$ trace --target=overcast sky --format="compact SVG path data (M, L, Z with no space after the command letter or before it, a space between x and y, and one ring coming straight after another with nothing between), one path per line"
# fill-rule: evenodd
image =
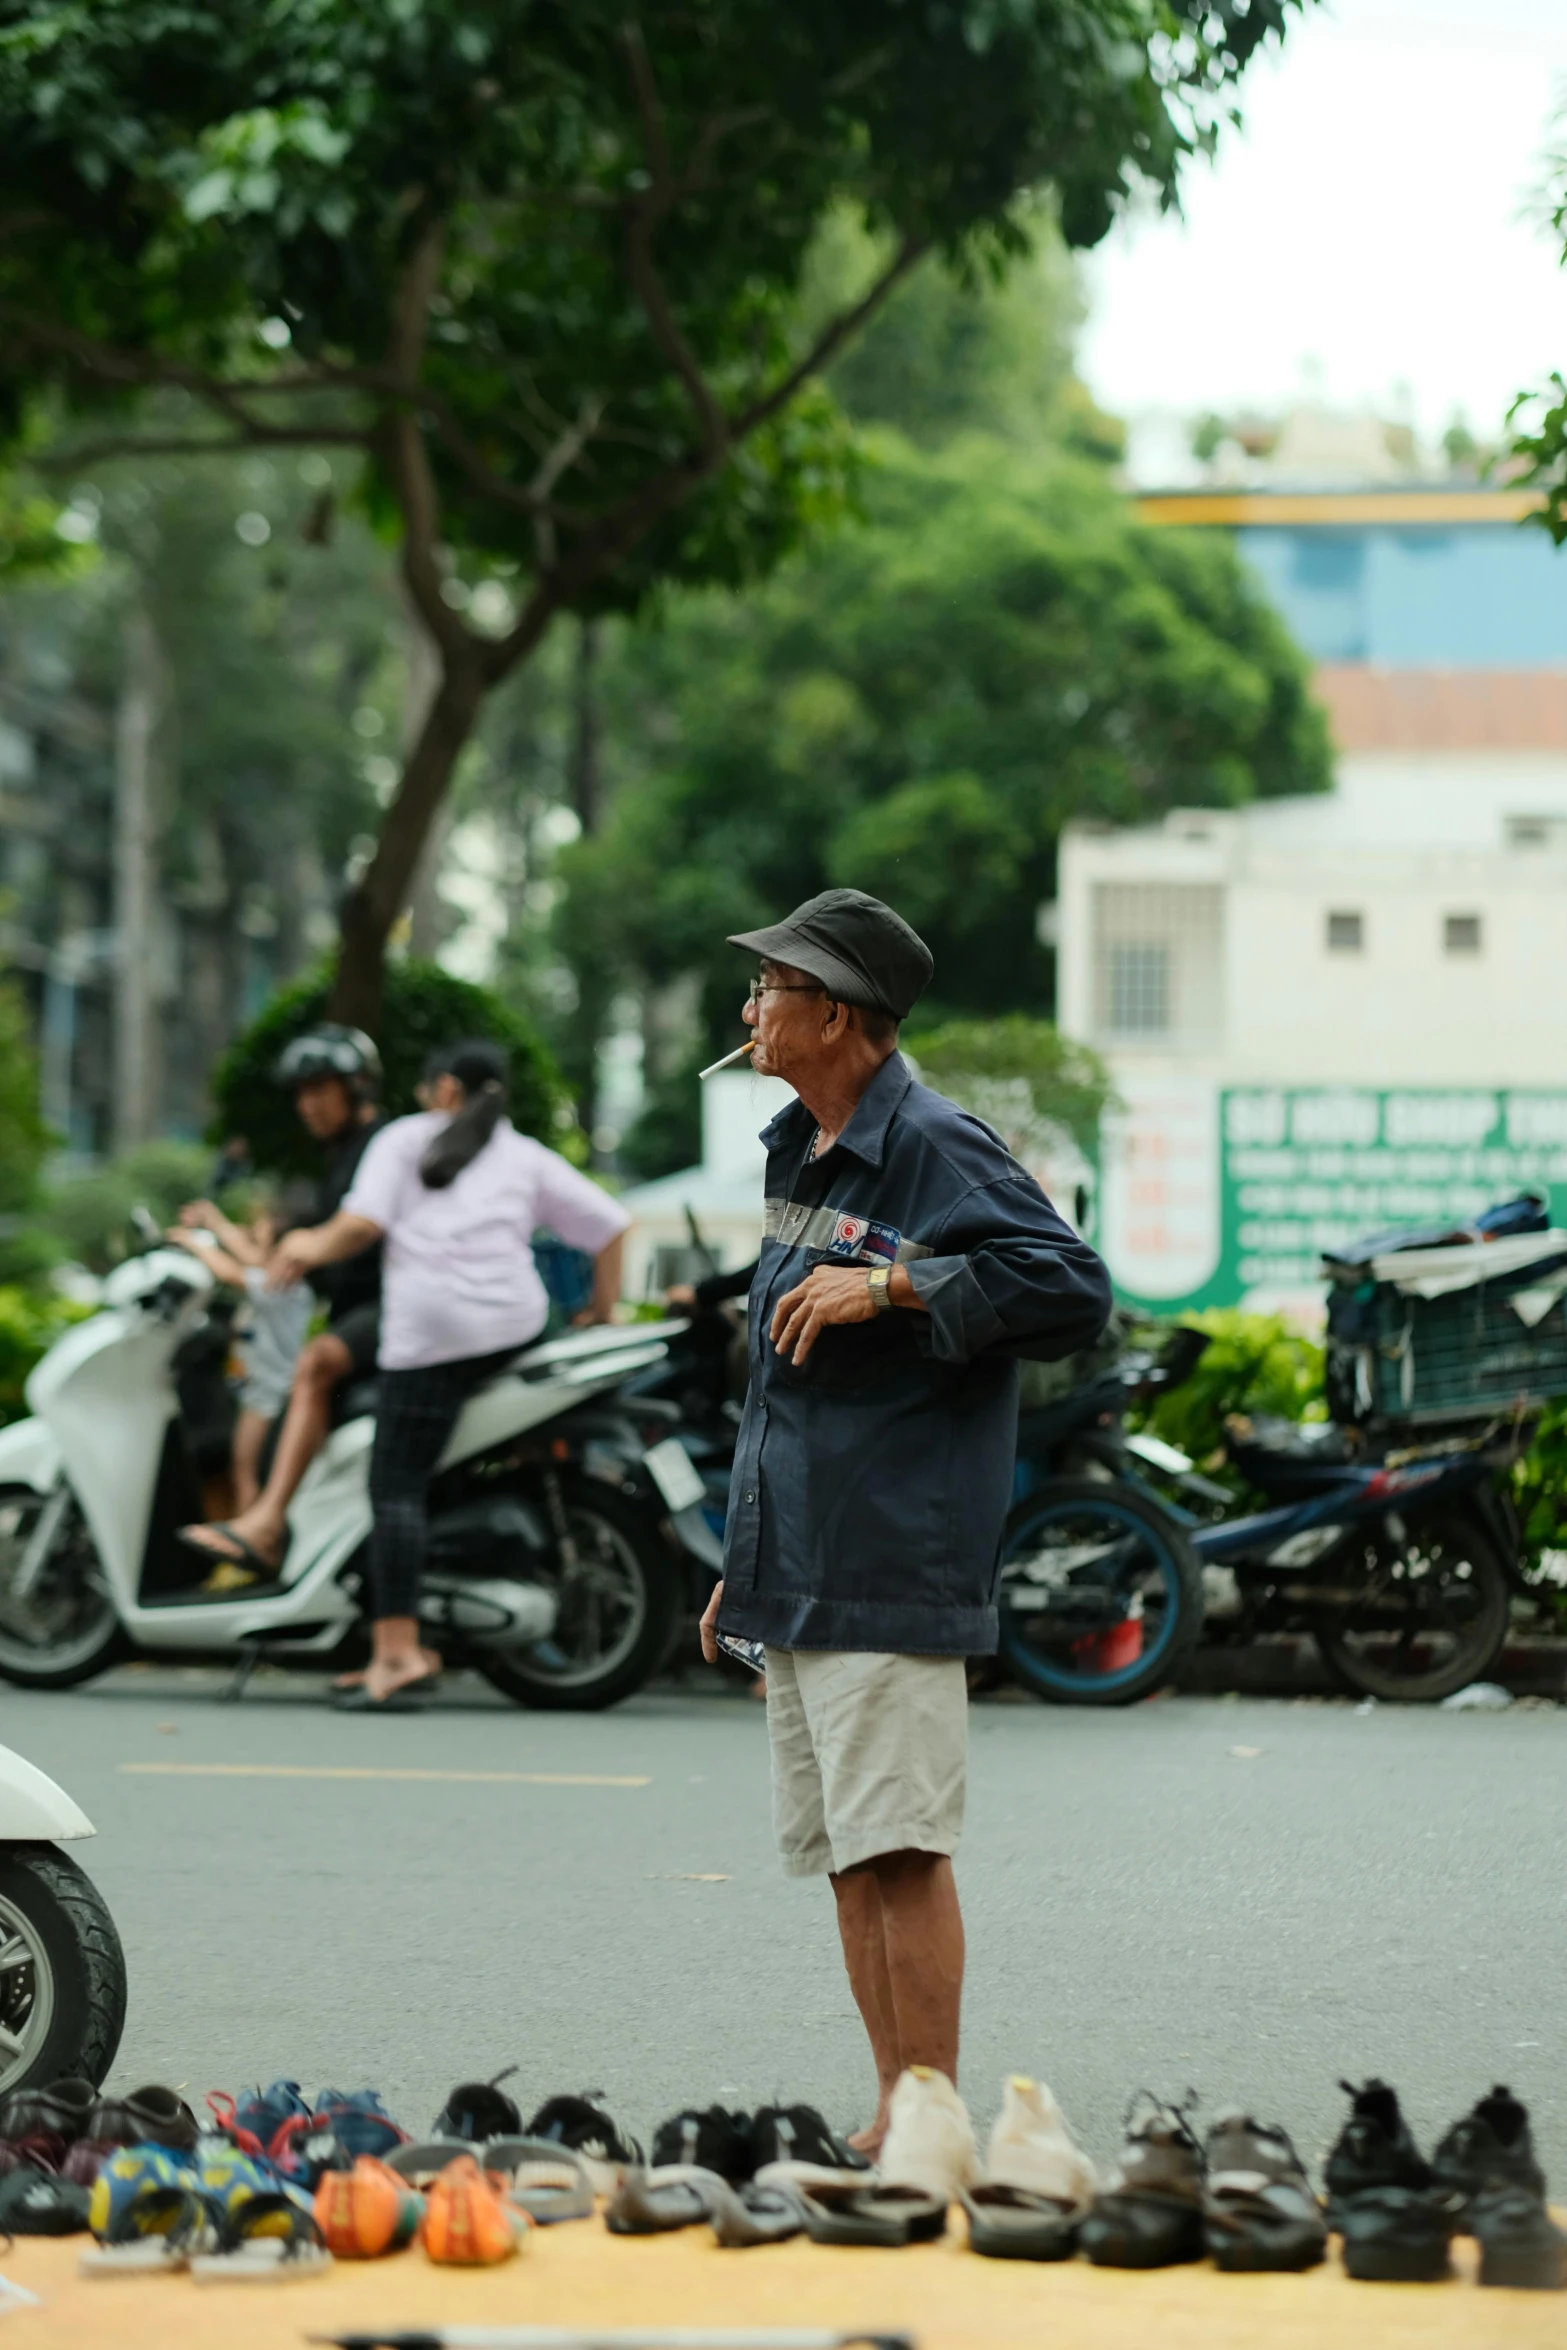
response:
M1152 219L1121 226L1086 265L1092 307L1079 362L1093 391L1109 409L1275 407L1314 379L1335 403L1389 405L1402 382L1424 431L1439 432L1457 407L1480 434L1496 430L1513 391L1567 366L1567 271L1547 230L1531 218L1555 115L1567 104L1567 0L1326 0L1293 24L1283 50L1250 70L1243 85L1244 129L1226 134L1216 165L1194 167L1186 183L1184 221Z

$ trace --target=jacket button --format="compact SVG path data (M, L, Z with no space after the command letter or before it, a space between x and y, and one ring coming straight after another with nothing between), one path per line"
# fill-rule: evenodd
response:
M754 1492L747 1492L745 1498L747 1504L754 1504L756 1496Z

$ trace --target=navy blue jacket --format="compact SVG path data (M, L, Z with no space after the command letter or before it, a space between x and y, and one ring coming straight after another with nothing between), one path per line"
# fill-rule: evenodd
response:
M765 1239L749 1299L750 1388L738 1442L727 1520L721 1630L786 1648L937 1654L986 1654L996 1647L995 1581L1000 1534L1011 1494L1017 1418L1017 1356L1058 1359L1094 1341L1107 1321L1112 1296L1106 1269L987 1126L914 1080L897 1053L878 1071L831 1150L811 1161L815 1121L794 1102L767 1126ZM823 1330L800 1369L776 1353L767 1334L776 1302L817 1264L903 1262L925 1306Z

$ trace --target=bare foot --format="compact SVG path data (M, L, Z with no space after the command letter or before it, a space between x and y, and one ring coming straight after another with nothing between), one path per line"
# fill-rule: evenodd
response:
M349 1689L365 1685L371 1668L367 1667L346 1673L334 1679L332 1686L341 1689ZM423 1660L423 1671L430 1675L439 1675L443 1669L443 1660L438 1653L430 1649L421 1649L420 1654Z
M413 1683L423 1681L429 1670L425 1660L427 1651L418 1650L394 1660L373 1660L363 1675L363 1685L369 1697L377 1704Z
M887 2104L882 2102L871 2124L849 2136L845 2142L851 2149L864 2154L873 2161L878 2157L887 2133L890 2119Z

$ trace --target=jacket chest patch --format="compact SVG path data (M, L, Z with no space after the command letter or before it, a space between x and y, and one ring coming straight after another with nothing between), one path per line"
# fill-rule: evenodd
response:
M766 1237L788 1247L818 1250L835 1262L848 1263L869 1260L889 1264L930 1255L928 1246L905 1240L898 1227L831 1206L814 1206L770 1196L765 1202L764 1229Z

